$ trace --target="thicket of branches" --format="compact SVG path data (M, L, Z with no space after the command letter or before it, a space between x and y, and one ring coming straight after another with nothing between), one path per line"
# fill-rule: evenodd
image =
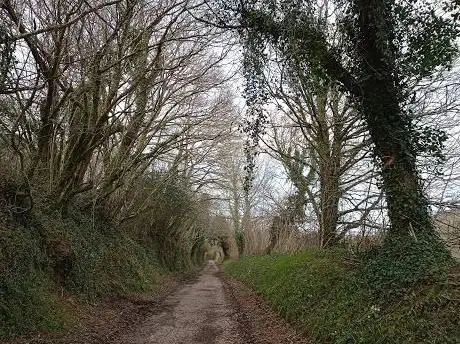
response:
M435 237L431 213L456 206L458 197L447 189L457 178L458 156L455 152L457 111L455 70L448 72L457 55L458 9L454 2L358 0L348 1L187 1L173 0L157 3L145 0L82 1L46 0L3 0L0 13L1 75L0 91L3 212L19 217L45 205L66 215L74 206L114 223L114 227L132 231L156 248L166 265L183 266L183 257L198 257L206 238L224 248L234 239L240 253L278 251L286 237L297 250L302 242L323 247L339 245L349 233L387 231L392 238ZM242 123L227 82L234 72L227 62L239 56L234 50L233 34L238 32L243 48L242 64L247 108L246 121ZM270 178L281 171L256 172L256 154L262 152L279 163L292 189L280 197L280 187L271 185ZM253 242L259 226L265 228L259 244ZM212 226L226 229L212 233Z
M191 263L203 261L205 239L209 230L211 210L205 196L207 185L214 183L217 147L234 129L235 115L227 82L234 71L224 66L230 46L228 39L220 30L196 20L192 14L201 10L198 2L173 0L159 3L142 0L89 1L33 0L7 0L0 3L1 82L0 87L1 188L2 212L5 217L23 218L45 209L58 212L64 216L72 216L75 207L91 215L94 221L110 223L114 231L124 230L154 248L164 265L174 269L188 267ZM61 254L72 259L70 249Z
M238 30L244 45L244 70L248 111L247 131L251 136L252 148L269 135L264 143L271 154L281 161L295 187L295 193L286 204L292 210L290 215L283 215L287 222L297 222L300 227L307 208L317 216L321 245L333 244L352 228L387 228L391 238L421 237L437 242L431 215L433 190L428 185L447 185L446 178L440 178L439 162L452 157L442 154L446 144L455 141L455 132L447 130L457 108L447 96L445 104L439 104L445 86L445 95L455 92L455 82L449 82L448 71L457 55L456 38L459 32L457 3L449 1L358 1L283 1L215 2L215 12L207 20L219 27ZM270 99L274 99L277 109L265 106ZM297 198L301 209L293 204L293 198ZM287 136L294 141L289 147ZM384 217L379 215L381 209L385 209ZM250 160L249 173L254 164Z

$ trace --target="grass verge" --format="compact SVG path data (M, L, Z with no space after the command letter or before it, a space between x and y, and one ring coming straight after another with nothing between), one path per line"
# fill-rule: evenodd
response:
M340 250L309 250L300 254L274 256L248 257L240 260L225 262L224 267L225 273L244 282L263 296L270 306L307 335L315 343L460 343L460 287L454 275L441 279L425 279L406 285L395 292L377 291L373 282L368 277L369 265L362 265L351 264L346 251Z

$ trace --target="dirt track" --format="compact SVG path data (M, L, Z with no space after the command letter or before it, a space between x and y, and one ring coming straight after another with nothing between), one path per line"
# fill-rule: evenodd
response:
M210 261L200 275L197 280L188 283L178 290L167 297L154 313L149 316L128 334L121 337L115 342L119 344L276 344L307 343L306 339L301 336L268 308L260 297L239 282L222 278L218 268L215 263Z
M73 312L79 320L80 325L64 333L36 334L4 342L0 341L0 344L295 344L307 344L307 340L301 336L284 321L267 307L262 298L241 283L223 276L214 262L209 262L199 276L194 278L187 278L164 284L164 288L153 299L139 300L118 299L108 300L93 308L72 306Z
M156 314L150 315L133 332L120 338L119 343L147 344L196 344L200 343L215 344L245 344L241 336L235 312L225 295L223 284L217 275L218 269L214 262L209 262L197 280L184 286L179 290L166 298Z

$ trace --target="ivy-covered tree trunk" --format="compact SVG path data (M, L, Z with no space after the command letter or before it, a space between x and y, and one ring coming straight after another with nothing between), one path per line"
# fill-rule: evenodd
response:
M415 158L411 153L408 134L402 125L401 112L396 101L394 103L394 94L384 87L390 86L385 81L378 78L371 78L362 85L366 88L362 105L367 119L371 136L375 145L376 153L382 164L382 170L383 186L385 191L392 231L394 233L409 233L411 229L418 231L433 230L428 209L427 200L421 189L419 178L415 165Z
M427 201L420 184L420 180L416 167L416 155L411 138L411 120L402 110L400 103L401 95L394 66L395 61L392 57L389 36L388 23L385 17L386 0L357 0L355 4L356 8L358 30L360 35L359 48L362 75L360 84L362 95L361 105L375 148L376 154L382 165L383 187L386 193L386 198L391 225L391 233L398 235L404 235L420 232L431 232L435 229L432 224Z

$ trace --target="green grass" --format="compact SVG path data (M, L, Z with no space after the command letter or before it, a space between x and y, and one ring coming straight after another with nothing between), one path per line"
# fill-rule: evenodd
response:
M344 263L348 254L341 250L309 250L303 253L283 256L273 256L251 257L225 263L224 269L227 274L246 283L262 295L271 307L300 329L315 343L460 343L460 291L458 285L426 279L410 286L406 285L396 294L375 292L375 288L362 273L366 270Z

